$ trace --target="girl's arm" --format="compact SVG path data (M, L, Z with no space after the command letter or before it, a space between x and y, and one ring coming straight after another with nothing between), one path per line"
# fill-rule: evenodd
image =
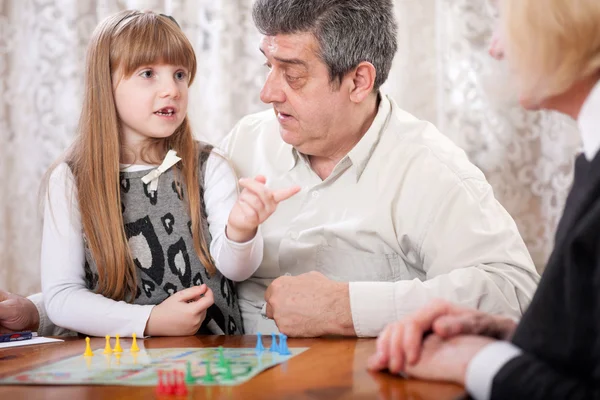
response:
M130 336L135 332L138 337L143 337L148 319L154 306L150 305L134 305L121 301L115 301L93 292L86 287L84 269L85 257L81 223L76 190L72 173L66 164L60 164L52 174L48 187L49 193L45 200L41 261L42 288L47 315L54 324L73 331L95 336L114 335L118 334L124 337Z
M209 230L212 237L210 245L210 252L215 262L217 269L226 277L234 281L242 281L247 279L258 269L263 257L263 239L259 229L253 239L242 244L229 239L226 234L226 227L230 212L238 199L237 178L232 168L224 157L212 151L207 161L204 182L204 200L208 217Z

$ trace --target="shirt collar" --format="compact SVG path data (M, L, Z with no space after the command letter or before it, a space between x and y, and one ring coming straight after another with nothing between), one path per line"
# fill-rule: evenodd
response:
M378 94L379 104L377 114L370 127L361 139L342 161L347 157L350 159L356 170L356 178L358 182L380 138L382 132L387 125L391 114L391 104L387 96L379 92ZM293 160L290 166L290 170L293 169L301 158L310 166L310 163L306 156L300 153L292 146L289 146L293 156Z
M583 105L578 118L578 125L583 143L584 153L587 160L590 161L594 159L600 149L600 81L598 81L588 96Z
M293 147L294 146L289 145L286 143L287 146L289 146L289 150L291 153L292 157L292 161L290 165L289 171L290 171L295 168L298 163L299 159L304 156Z
M387 127L391 113L391 104L387 96L380 93L378 94L379 104L377 114L370 127L360 140L348 154L348 156L355 167L357 181L359 180L361 175L366 167L380 139L383 130Z

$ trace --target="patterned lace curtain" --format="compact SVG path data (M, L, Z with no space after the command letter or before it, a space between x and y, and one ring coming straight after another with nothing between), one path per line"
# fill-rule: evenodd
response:
M93 29L102 18L126 8L150 9L174 16L195 46L199 65L197 77L191 92L189 114L195 130L200 138L216 143L229 131L241 116L267 108L259 99L259 92L266 73L258 46L259 37L249 13L252 0L0 0L0 189L0 287L25 295L39 290L39 262L41 223L38 202L38 189L43 173L72 140L76 127L81 100L85 49ZM501 72L503 65L491 61L485 52L493 23L492 12L482 0L395 0L399 24L399 50L388 82L384 88L404 108L421 118L430 120L466 150L470 158L483 170L493 186L497 197L515 218L538 267L542 269L552 245L553 234L571 179L573 154L578 146L578 137L573 126L557 116L546 113L524 113L511 101L497 101L503 88L490 85Z

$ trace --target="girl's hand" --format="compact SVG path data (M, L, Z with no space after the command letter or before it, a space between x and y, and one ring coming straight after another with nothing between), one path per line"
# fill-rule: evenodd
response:
M206 316L207 309L214 304L214 299L213 294L210 288L204 285L191 287L174 294L153 308L146 326L145 335L150 336L187 336L196 334Z
M259 225L261 224L274 213L279 203L289 198L298 193L302 189L298 186L294 186L289 188L277 190L270 190L265 186L266 178L260 175L253 179L242 178L239 182L244 189L232 210L229 217L226 229L226 234L229 239L239 243L243 243L252 239L256 234Z

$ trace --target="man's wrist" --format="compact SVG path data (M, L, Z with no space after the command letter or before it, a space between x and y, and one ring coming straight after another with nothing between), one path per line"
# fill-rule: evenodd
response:
M335 282L335 288L332 294L333 303L332 308L335 317L330 320L330 324L332 324L332 332L339 335L346 336L356 336L356 332L354 327L351 310L349 292L349 284L347 283Z
M44 333L41 324L41 315L43 311L39 307L43 307L43 303L38 306L37 302L35 302L28 298L24 300L30 303L30 308L32 312L30 314L32 319L28 328L29 330L37 332L43 335Z

